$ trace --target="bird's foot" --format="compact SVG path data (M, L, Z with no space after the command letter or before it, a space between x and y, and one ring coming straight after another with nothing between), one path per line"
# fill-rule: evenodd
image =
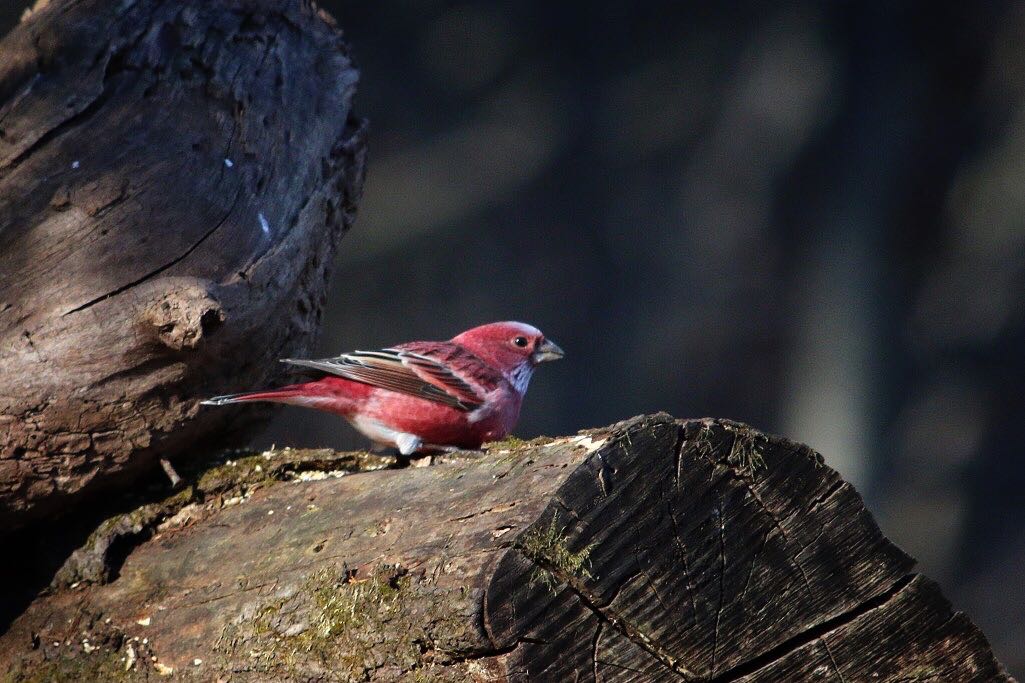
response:
M169 479L172 488L177 489L181 483L182 479L173 466L170 461L164 458L160 458L160 464L163 470Z
M423 443L421 439L413 434L405 433L398 433L395 438L396 447L398 448L401 455L406 456L412 455L419 451L423 448Z

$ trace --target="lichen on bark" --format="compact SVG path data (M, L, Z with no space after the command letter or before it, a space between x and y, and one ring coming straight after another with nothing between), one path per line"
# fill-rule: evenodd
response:
M468 628L465 614L471 610L472 592L468 587L440 588L423 570L412 572L400 565L382 564L358 570L343 566L325 567L311 573L296 587L290 587L223 629L216 648L228 660L237 660L239 651L248 652L252 670L282 680L293 680L299 673L341 683L372 680L466 680L465 660L459 648Z

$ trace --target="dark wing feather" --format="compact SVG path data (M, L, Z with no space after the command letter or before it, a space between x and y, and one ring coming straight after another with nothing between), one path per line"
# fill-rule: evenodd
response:
M464 411L471 411L483 404L484 400L480 391L454 373L449 368L425 354L399 348L390 348L377 351L356 351L333 358L313 360L284 359L282 362L309 368L373 386L414 396L446 405ZM428 353L433 349L427 348Z

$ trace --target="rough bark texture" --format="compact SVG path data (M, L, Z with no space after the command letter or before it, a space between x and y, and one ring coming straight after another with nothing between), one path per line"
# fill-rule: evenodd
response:
M43 514L51 515L85 494L126 481L206 435L223 432L236 412L197 411L197 397L268 381L278 370L277 358L308 351L319 325L326 283L337 242L352 222L364 175L364 129L349 108L358 77L337 27L306 0L55 0L35 11L0 43L0 357L0 529L9 530Z
M278 475L253 488L254 462L293 461L333 468L327 455L272 453L212 470L189 491L215 491L225 472L238 471L244 491L228 499L207 495L164 508L154 536L133 549L105 586L85 580L36 600L0 639L0 660L9 667L11 680L151 680L168 674L182 680L265 681L519 680L584 681L1010 681L990 652L984 637L964 615L953 612L932 581L911 572L912 560L883 537L855 491L808 448L725 421L680 421L658 414L563 439L491 446L485 454L465 453L438 459L433 466L326 477L312 473L284 476L294 465L273 466ZM389 461L360 461L350 466L389 466ZM281 477L308 480L269 485Z

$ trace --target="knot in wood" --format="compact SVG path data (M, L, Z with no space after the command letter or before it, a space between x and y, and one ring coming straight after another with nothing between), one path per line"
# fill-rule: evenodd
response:
M194 284L190 284L170 290L144 310L144 320L155 329L156 335L161 343L172 350L194 349L220 326L225 317L221 304L204 288Z

